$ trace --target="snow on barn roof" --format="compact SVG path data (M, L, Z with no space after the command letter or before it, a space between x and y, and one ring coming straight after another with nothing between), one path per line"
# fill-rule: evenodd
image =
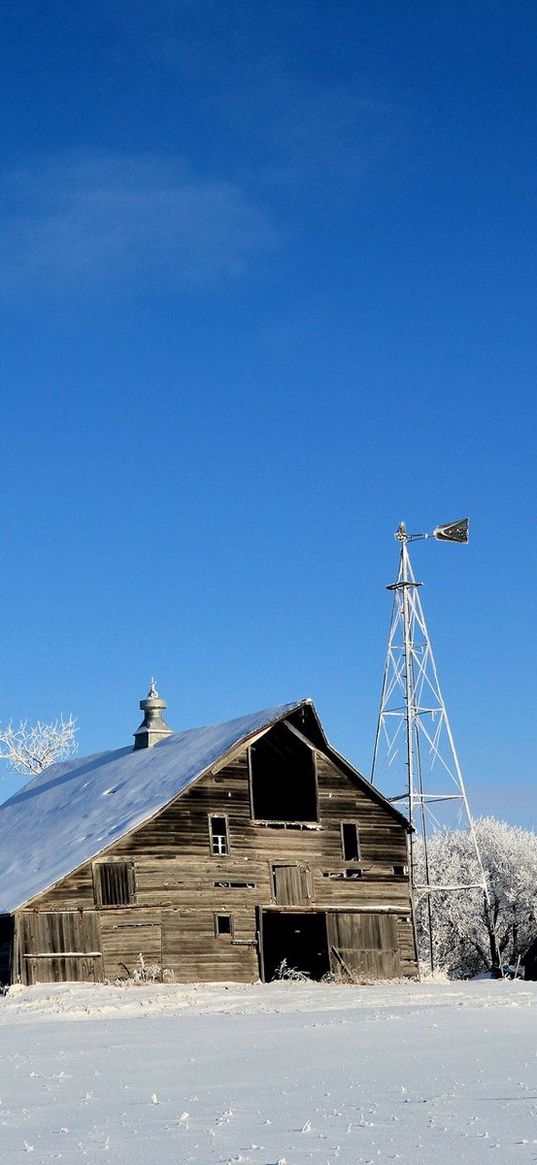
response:
M99 753L54 764L28 783L0 807L0 914L10 913L98 854L134 828L150 818L235 747L309 701L298 701L247 715L221 724L174 733L151 748L135 750L131 747Z

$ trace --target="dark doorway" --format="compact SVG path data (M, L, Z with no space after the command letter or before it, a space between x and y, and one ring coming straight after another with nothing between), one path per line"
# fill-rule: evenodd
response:
M277 977L280 968L298 971L314 980L320 980L330 969L326 922L326 914L318 912L298 913L291 912L262 911L261 923L263 964L263 981L270 981Z
M11 966L13 947L13 934L14 930L13 917L3 914L0 918L0 986L4 986L10 984L11 980Z
M530 947L521 961L524 969L524 979L533 981L537 980L537 940L535 940Z

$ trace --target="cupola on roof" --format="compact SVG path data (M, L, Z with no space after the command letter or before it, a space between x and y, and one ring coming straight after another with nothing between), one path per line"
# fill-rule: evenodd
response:
M166 701L161 698L156 688L156 680L152 677L147 697L140 701L140 708L144 713L144 719L134 734L134 749L150 748L160 741L174 732L165 721L162 714L163 710L167 707Z

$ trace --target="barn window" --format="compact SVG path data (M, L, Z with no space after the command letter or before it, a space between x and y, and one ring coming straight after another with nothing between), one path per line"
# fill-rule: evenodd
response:
M393 874L397 876L406 876L408 873L408 866L405 864L397 864L393 866Z
M213 883L214 888L233 889L256 889L256 883L243 881L238 881L218 880Z
M318 821L317 786L314 750L286 724L279 724L249 748L252 816L256 820L272 822L314 822Z
M132 862L98 863L94 868L94 877L97 905L101 907L119 907L134 904L134 870Z
M223 816L209 816L209 824L211 848L212 855L225 855L229 853L229 843L227 817Z
M232 915L222 914L217 914L215 917L215 933L217 937L222 936L231 936L233 928L232 919Z
M354 822L341 822L342 853L344 861L356 861L360 860L360 846L358 825Z

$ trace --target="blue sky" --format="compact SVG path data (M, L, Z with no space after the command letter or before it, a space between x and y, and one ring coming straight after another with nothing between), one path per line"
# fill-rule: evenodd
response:
M473 536L468 548L428 543L416 546L414 562L473 807L529 826L537 823L531 714L535 687L534 578L536 303L536 11L531 3L270 2L118 1L6 4L3 9L0 294L2 321L2 719L47 719L71 711L79 717L81 753L125 745L139 722L138 701L155 673L175 728L210 722L311 694L333 742L365 771L369 769L390 609L385 585L395 576L397 554L392 535L402 517L416 531L469 514Z

